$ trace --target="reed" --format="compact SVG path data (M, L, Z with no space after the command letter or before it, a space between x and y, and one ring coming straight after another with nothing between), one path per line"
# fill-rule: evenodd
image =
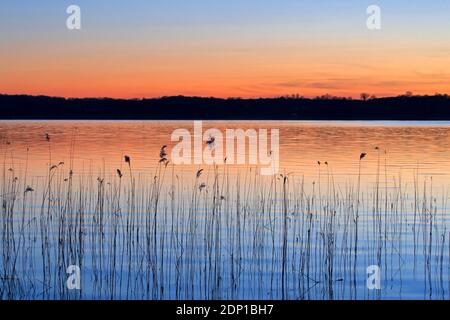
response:
M391 298L400 295L403 278L416 277L427 299L448 299L450 290L449 272L450 248L446 210L447 194L438 202L431 178L422 179L415 171L412 188L407 187L400 176L388 178L386 156L384 163L384 183L380 149L376 149L377 169L374 183L363 182L362 164L367 154L361 154L355 175L357 179L342 185L336 183L331 163L321 162L317 184L293 173L269 177L260 176L256 167L239 168L239 174L227 165L200 167L188 173L180 171L166 159L166 145L161 148L160 159L150 174L136 171L129 156L123 156L121 167L110 173L103 165L97 169L90 163L75 164L72 151L67 165L52 156L52 141L49 135L44 138L48 146L48 167L45 178L30 177L28 169L29 155L27 150L21 174L16 173L16 166L7 147L3 149L3 171L0 184L2 203L1 218L0 299L332 299ZM365 267L374 263L383 269L382 290L375 293L367 291ZM82 269L82 289L73 291L66 287L66 268L75 264Z

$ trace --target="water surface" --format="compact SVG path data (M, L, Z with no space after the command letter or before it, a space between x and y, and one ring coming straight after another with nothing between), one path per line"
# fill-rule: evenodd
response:
M181 121L1 121L0 126L1 151L3 158L2 191L3 205L0 297L4 299L378 299L449 299L450 246L447 204L450 168L450 122L203 122L204 129L280 129L280 173L272 177L260 176L256 167L249 165L165 165L160 163L161 146L167 145L168 157L175 143L169 138L175 129L185 128L193 132L193 123ZM68 290L66 269L71 265L79 266L81 271L81 290ZM367 266L378 265L381 271L381 290L369 290L367 286ZM131 158L130 164L124 161L125 154ZM361 161L361 153L367 154Z

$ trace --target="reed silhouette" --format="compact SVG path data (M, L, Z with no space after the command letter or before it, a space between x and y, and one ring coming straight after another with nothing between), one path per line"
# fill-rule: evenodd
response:
M240 170L239 174L231 174L228 165L202 167L185 174L172 165L158 161L152 173L133 172L131 156L122 156L122 163L130 169L107 172L103 167L96 176L92 169L76 172L72 154L66 167L53 159L51 139L49 145L47 176L42 180L29 177L26 169L17 174L15 165L5 155L1 183L2 209L0 219L1 250L0 263L0 299L377 299L400 298L408 279L413 294L422 293L425 299L450 299L449 281L450 245L445 206L438 205L430 177L420 181L417 175L411 193L398 178L388 179L386 161L382 166L381 149L355 156L354 169L358 179L342 186L335 183L330 162L312 183L290 173L267 177L251 166ZM382 290L375 292L366 287L366 266L378 264L383 271ZM377 155L378 167L375 182L364 187L360 181L364 175L363 159ZM68 290L66 269L71 265L78 265L82 271L81 290ZM160 149L160 159L165 159L167 145ZM24 168L29 160L27 151Z

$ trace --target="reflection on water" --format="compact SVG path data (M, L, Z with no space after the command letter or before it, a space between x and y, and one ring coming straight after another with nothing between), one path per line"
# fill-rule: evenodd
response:
M204 122L204 129L280 128L280 175L262 178L252 166L173 166L160 163L160 149L165 144L169 153L175 142L170 141L171 132L178 128L193 129L193 122L11 122L0 122L1 151L3 158L0 278L0 298L7 299L235 299L449 299L450 244L447 211L450 140L448 123L300 122ZM71 265L79 266L81 271L81 290L68 290L66 269ZM381 290L368 290L367 285L367 266L380 266ZM125 154L131 158L129 163L124 161ZM363 152L368 154L360 161Z
M368 156L364 164L364 174L368 176L376 174L377 158L373 148L379 147L384 155L385 150L388 161L388 175L408 175L418 168L421 175L427 175L444 182L450 172L450 147L449 124L445 122L382 122L295 122L204 122L204 130L213 127L223 131L227 128L253 128L257 130L261 128L280 128L280 156L281 168L297 175L304 175L313 179L317 174L315 164L320 161L329 163L329 169L333 171L335 178L345 182L345 179L356 174L355 167L358 163L358 157L361 152L367 152ZM49 151L44 136L47 131L52 137L51 145L53 158L61 161L68 160L73 146L75 166L96 170L104 165L107 170L113 170L121 165L122 156L127 153L134 158L134 168L140 172L151 173L158 162L159 150L162 145L174 146L177 142L170 142L171 133L178 128L185 128L193 132L193 122L131 122L62 121L54 122L10 121L0 123L0 138L3 142L2 148L8 150L8 162L17 159L17 169L21 169L19 160L24 160L26 147L30 149L29 170L37 175L45 173Z

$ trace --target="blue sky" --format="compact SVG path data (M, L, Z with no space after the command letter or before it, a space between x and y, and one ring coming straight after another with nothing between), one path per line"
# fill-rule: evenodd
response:
M385 77L403 83L413 72L446 75L447 60L442 61L441 56L450 53L450 1L442 0L424 1L415 0L377 1L355 0L336 1L290 0L159 0L96 0L53 1L49 0L1 0L0 5L0 66L4 69L7 80L0 81L0 91L15 92L22 86L15 71L22 68L38 69L31 63L54 67L58 60L62 69L76 74L85 61L88 69L100 77L88 88L73 89L76 96L96 91L91 87L98 85L98 94L109 94L115 87L121 92L127 92L123 85L101 87L106 81L99 75L108 73L120 77L118 72L111 73L106 69L111 66L100 62L96 73L94 60L102 62L96 55L121 65L124 74L132 73L141 78L135 90L130 90L126 96L145 94L155 95L171 93L198 94L219 92L218 87L222 84L227 87L222 95L240 94L266 95L277 94L276 83L298 83L300 91L307 91L315 83L323 83L321 76L328 81L333 78L346 78L341 68L333 69L333 63L354 64L346 77L354 80L346 85L351 86L361 74L354 70L358 64L377 69L385 62L391 68ZM70 32L65 28L66 8L72 4L80 5L82 12L82 31ZM365 27L366 9L371 4L378 4L382 10L382 29L374 33ZM222 57L235 66L247 67L254 76L245 83L238 81L244 77L237 71L231 74L220 67ZM44 77L50 86L43 84L41 92L58 94L57 81L72 83L56 73L51 77ZM175 87L170 83L156 83L148 78L151 73L183 80ZM396 63L395 55L407 55L408 64L396 71L393 67ZM289 73L289 67L316 79L306 84L306 75L300 79ZM39 85L30 81L22 84L23 89L38 93ZM189 77L201 79L198 84L184 90ZM326 70L309 70L305 65L329 65ZM330 86L332 93L354 95L350 89L335 90ZM380 82L378 73L369 75L373 87ZM416 88L423 88L425 80L413 79ZM249 83L262 78L258 88L250 88ZM134 61L138 61L145 70L141 75ZM199 72L193 73L186 65L190 62ZM381 87L377 94L394 94ZM183 71L179 76L173 69L176 64ZM216 90L206 81L215 81ZM159 67L167 64L166 73ZM164 61L163 54L173 58ZM201 55L205 65L197 60ZM58 90L67 95L70 90ZM426 60L427 55L431 57L429 65ZM80 82L87 75L80 74ZM312 60L315 53L318 59ZM37 72L30 77L39 76Z

